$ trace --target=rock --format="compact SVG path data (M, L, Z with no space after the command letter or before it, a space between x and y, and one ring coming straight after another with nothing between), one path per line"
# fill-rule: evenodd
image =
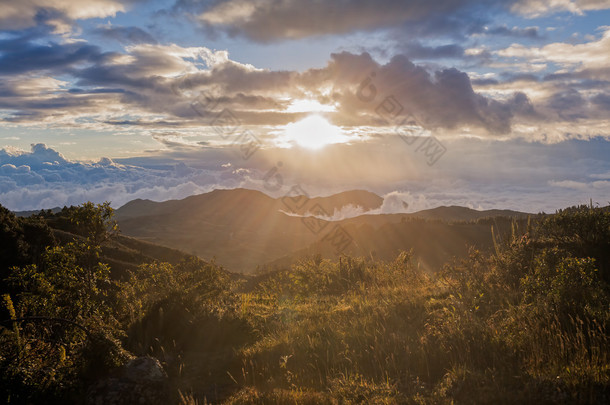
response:
M141 382L155 384L163 381L168 378L160 363L157 359L150 357L138 357L128 362L125 366L125 377L135 382Z
M101 380L94 384L88 389L86 403L94 405L122 405L133 404L164 405L170 402L168 377L157 359L150 357L138 357L128 362L120 368L116 375Z

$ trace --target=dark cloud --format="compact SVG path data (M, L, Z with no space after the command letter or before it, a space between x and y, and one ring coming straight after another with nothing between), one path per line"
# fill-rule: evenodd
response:
M125 90L120 88L107 88L91 89L71 88L70 90L69 88L69 93L78 94L104 94L121 93L119 94L125 93Z
M102 119L108 123L124 125L151 126L166 121L159 127L175 126L210 125L209 118L223 108L228 108L237 113L244 124L259 125L282 125L297 119L302 115L285 111L291 100L315 97L322 103L336 105L337 112L328 115L334 123L344 125L384 125L374 110L385 96L394 96L408 113L418 116L424 126L431 129L470 126L482 128L491 133L506 133L510 131L513 109L520 109L519 104L495 101L476 93L467 74L456 69L445 69L434 72L413 63L403 54L380 66L369 54L334 53L327 66L302 72L258 70L229 60L221 60L208 69L176 76L175 73L194 68L187 61L192 54L179 47L144 44L130 48L129 58L121 58L118 54L102 55L96 47L79 44L41 46L27 41L20 52L7 53L4 57L22 61L18 66L3 67L20 73L54 67L56 71L72 75L78 87L40 98L11 96L11 88L0 86L0 107L16 112L9 119L24 121L36 114L60 115L65 114L87 114L108 105L130 105L140 110L165 115L166 119L153 121ZM375 103L364 103L357 96L357 89L370 72L378 72L374 84L379 94ZM452 45L435 49L413 45L412 50L428 56L459 55L464 50ZM202 111L193 108L192 104L201 91L209 96ZM79 66L84 61L90 62L86 67ZM169 73L171 77L163 77L161 73ZM196 52L206 53L205 47Z
M71 0L19 0L15 1L4 1L2 9L0 9L0 30L24 29L44 22L57 27L68 25L79 19L100 18L114 16L118 12L128 9L132 4L146 0L87 0L85 7L82 2Z
M508 102L508 104L513 112L516 114L527 116L533 116L537 115L537 114L531 101L525 93L521 92L516 92Z
M109 54L105 54L96 46L80 43L68 43L60 44L52 41L42 44L38 41L45 32L36 30L25 32L0 40L0 74L21 74L34 71L55 71L59 73L76 64L86 62L101 62Z
M572 88L552 94L548 101L548 106L557 113L559 117L567 121L573 121L578 119L587 117L586 110L586 101L578 91Z
M327 83L334 88L332 99L338 103L339 113L345 125L383 125L376 112L379 105L387 97L393 96L400 105L402 113L417 116L423 126L431 129L438 128L455 128L463 125L481 127L492 133L505 133L509 131L512 114L511 105L489 99L475 92L467 74L456 69L446 69L431 73L423 67L414 64L404 56L395 56L388 64L380 65L367 54L356 55L348 53L332 54L332 59L327 68L305 73L302 80L320 83L323 88ZM366 94L375 94L364 101L358 95L359 88Z
M135 126L157 128L175 127L180 126L180 122L175 122L164 120L155 120L151 121L139 120L110 120L108 121L104 121L104 125L105 124L116 126Z
M423 39L428 38L432 39L448 37L455 41L466 41L468 37L475 32L481 32L489 21L489 10L482 10L475 6L468 6L455 12L444 14L434 14L424 19L420 19L412 21L407 21L396 28L392 30L394 40L399 43L406 38L418 38Z
M91 99L70 97L68 96L59 96L46 99L30 98L25 98L9 100L0 100L0 107L8 110L13 109L30 110L52 110L56 115L60 115L69 111L75 108L82 108L94 105L95 98Z
M478 86L492 86L497 85L500 83L497 79L487 78L483 78L479 79L475 79L471 80L471 84Z
M610 111L610 94L598 94L591 99L592 102L601 109L605 110Z
M410 59L433 59L456 58L460 58L464 56L464 48L456 44L450 44L438 46L427 46L423 45L419 42L411 42L401 47L403 51Z
M546 75L541 79L546 82L550 82L558 86L567 83L573 88L593 90L601 90L610 88L610 68L603 68L601 69L586 69L569 72L555 73Z
M100 26L93 31L93 33L107 39L112 39L124 44L137 44L146 43L155 44L159 42L148 32L138 27L128 26L130 27L122 26Z
M473 0L444 0L436 1L418 0L406 1L384 0L373 2L357 0L332 1L312 0L285 0L281 1L265 0L252 1L242 0L225 0L207 1L177 0L173 10L188 12L207 29L224 31L231 35L242 35L254 40L263 42L276 40L295 39L318 35L341 34L363 30L386 29L392 27L404 27L423 36L433 31L437 36L440 31L461 32L473 24L479 26L481 10L496 7L505 7L513 2L490 0L477 1Z
M478 66L487 64L492 61L492 55L488 50L482 49L477 54L469 54L464 47L455 43L443 45L427 45L417 41L410 42L403 44L398 40L394 54L403 54L413 60L423 61L427 61L443 59L452 59L465 66Z
M165 117L154 121L136 119L129 120L106 115L99 121L115 125L182 127L197 125L210 125L209 118L219 107L232 109L246 125L282 125L298 119L301 115L285 112L291 100L312 97L324 104L333 104L338 110L328 116L336 124L354 126L360 125L383 126L383 122L374 111L383 98L394 95L406 113L417 116L422 126L432 130L437 128L452 129L463 127L482 128L493 135L509 133L514 115L535 115L533 106L523 93L507 100L499 101L475 92L467 74L456 69L440 69L435 72L423 66L414 64L409 58L433 59L452 58L470 58L461 46L454 44L431 46L415 41L403 45L404 54L393 57L387 64L379 64L367 53L357 54L345 52L333 54L327 66L299 72L262 70L231 61L225 53L216 53L204 48L182 48L176 45L138 44L127 47L127 54L103 53L98 47L79 42L71 43L40 42L45 31L32 29L19 33L11 33L0 41L0 73L20 77L26 73L68 75L75 79L72 89L53 88L39 98L19 93L19 78L13 83L0 85L0 107L12 112L8 120L21 122L43 119L47 116L87 115L111 106L130 106L139 111L156 113ZM553 95L547 106L568 121L586 116L584 109L575 106L581 101L577 92ZM375 84L378 94L376 101L367 104L357 97L357 89L371 72L376 72ZM202 91L210 96L206 103L216 108L197 111L191 105ZM139 32L126 27L118 27L110 35ZM511 80L539 80L534 76L505 77L505 83Z

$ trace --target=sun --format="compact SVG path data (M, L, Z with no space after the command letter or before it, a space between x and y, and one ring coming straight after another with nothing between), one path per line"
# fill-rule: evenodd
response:
M320 149L327 145L346 142L347 138L340 128L330 123L323 117L319 115L311 115L299 121L285 125L283 141L289 144L296 144L304 148L315 150Z

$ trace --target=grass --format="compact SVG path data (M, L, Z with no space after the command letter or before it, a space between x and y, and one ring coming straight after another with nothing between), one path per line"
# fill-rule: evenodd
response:
M112 322L105 321L123 348L136 355L151 355L159 358L169 374L176 404L326 404L608 403L610 399L610 293L607 267L610 243L610 213L604 209L577 207L545 218L499 243L492 255L472 250L468 258L433 274L422 271L410 252L403 252L390 262L344 257L335 262L314 256L289 268L262 274L248 280L234 280L215 264L191 260L175 266L165 263L142 265L114 287L112 305L102 314L112 314ZM32 337L23 327L19 334L7 330L0 336L5 343ZM23 311L23 298L18 294L12 313ZM67 357L67 364L78 364L78 358Z

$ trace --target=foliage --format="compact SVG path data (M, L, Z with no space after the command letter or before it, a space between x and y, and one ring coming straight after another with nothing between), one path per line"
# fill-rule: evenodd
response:
M0 293L10 292L3 280L9 275L11 267L25 265L38 262L40 256L47 246L52 246L56 244L55 239L50 228L45 221L38 217L26 218L18 218L11 212L0 205L0 259Z
M389 262L347 257L334 262L318 256L303 260L292 267L246 278L229 274L213 262L192 258L177 264L150 262L135 267L119 281L111 279L109 266L101 262L100 249L114 237L109 206L84 205L40 217L49 223L80 236L61 244L48 243L35 261L30 255L35 244L25 236L24 223L4 212L4 238L15 238L21 256L3 282L11 291L2 300L7 321L0 333L1 394L8 403L49 402L79 402L89 383L134 355L154 355L164 364L174 389L176 402L241 404L294 403L366 404L507 403L605 403L610 395L610 295L607 264L610 256L610 214L606 208L576 207L538 218L527 225L513 223L509 238L495 241L498 248L491 254L472 249L467 259L450 264L436 275L423 272L411 252L402 252ZM48 321L33 321L33 316L46 316Z
M118 233L118 226L113 219L114 213L109 202L98 204L88 202L78 206L64 207L60 212L56 213L49 211L41 211L40 216L46 218L54 228L73 233L85 237L94 245L100 245Z

